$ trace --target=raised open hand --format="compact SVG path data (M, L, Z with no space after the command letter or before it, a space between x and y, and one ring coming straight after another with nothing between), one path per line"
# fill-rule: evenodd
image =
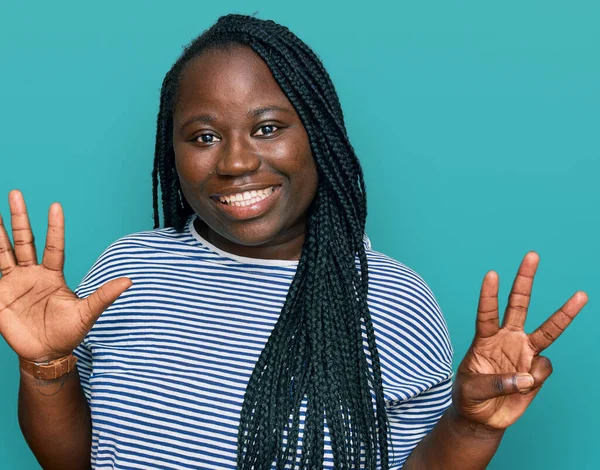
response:
M14 251L0 215L0 333L15 352L24 359L36 362L50 361L70 354L84 338L102 312L132 284L128 278L120 278L108 282L86 299L80 299L67 286L63 275L64 257L64 218L61 206L56 203L50 207L46 243L42 263L38 265L33 236L23 197L19 191L12 191L9 195Z
M524 325L528 310L534 277L539 263L539 256L532 251L524 257L512 287L502 325L499 325L498 294L498 274L490 271L485 277L482 285L477 317L476 334L473 342L458 369L453 394L453 405L458 413L472 422L486 425L498 429L503 429L514 423L524 412L536 395L544 382L552 372L551 361L539 354L558 338L588 301L585 292L577 292L558 310L531 334L524 333Z

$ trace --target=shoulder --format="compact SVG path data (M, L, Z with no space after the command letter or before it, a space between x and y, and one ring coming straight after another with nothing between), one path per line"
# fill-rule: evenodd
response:
M446 323L440 307L431 289L424 279L414 270L393 258L369 248L366 252L369 269L369 286L368 303L377 337L377 343L383 362L396 371L413 378L426 379L429 385L449 377L452 372L452 359L453 353Z
M178 246L185 245L189 242L190 235L186 232L179 232L170 227L168 228L162 228L134 233L123 237L110 244L100 257L109 257L121 253L125 253L141 249L150 251L155 250L173 249Z
M179 232L172 228L161 228L152 230L139 232L122 237L107 247L90 270L96 270L107 264L130 260L140 260L141 258L168 253L175 254L180 253L185 253L187 247L192 248L190 242L191 237L189 233L183 232Z
M132 278L138 277L140 273L152 268L159 269L161 265L167 265L176 259L185 258L187 253L191 253L197 248L193 245L190 234L185 232L179 232L172 228L163 228L146 231L142 231L125 236L117 240L108 246L93 265L78 287L77 292L80 295L94 290L102 284L112 279L124 276Z
M382 253L372 250L366 250L369 270L369 298L381 306L387 305L391 309L399 309L402 314L407 315L411 313L415 316L421 316L426 321L445 324L441 310L431 289L424 279L414 270L402 263Z
M422 297L424 301L436 301L430 288L423 278L414 270L397 260L389 256L371 249L366 251L369 270L369 277L373 282L374 286L381 288L387 287L393 291L409 292Z
M379 293L388 296L411 296L419 303L427 305L433 311L440 312L440 308L431 289L424 279L414 270L403 263L385 254L375 250L372 247L370 239L365 236L364 245L368 263L369 281L369 286L370 292Z

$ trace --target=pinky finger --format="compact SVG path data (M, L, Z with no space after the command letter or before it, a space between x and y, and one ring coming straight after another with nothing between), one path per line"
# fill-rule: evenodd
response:
M529 373L533 376L534 380L534 384L533 388L538 389L542 386L548 377L552 374L553 370L552 363L547 357L538 355L533 358L530 369Z

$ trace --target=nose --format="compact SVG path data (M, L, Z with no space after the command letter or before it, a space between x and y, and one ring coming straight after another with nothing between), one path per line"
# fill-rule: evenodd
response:
M217 163L216 168L217 174L224 176L239 176L256 171L260 166L261 161L257 151L254 147L247 139L242 136L231 136L222 147L222 153Z

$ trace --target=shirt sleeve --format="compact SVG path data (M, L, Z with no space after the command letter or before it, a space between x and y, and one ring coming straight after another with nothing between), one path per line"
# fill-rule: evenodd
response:
M78 360L77 362L77 366L81 387L88 402L89 403L91 399L91 389L90 380L93 369L93 358L91 348L87 341L87 335L82 342L73 352L73 353ZM95 266L93 266L85 277L75 291L76 295L81 298L86 298L94 291L86 291L84 288L86 280L94 273Z
M411 452L432 429L451 403L453 369L452 368L453 352L446 323L439 306L430 288L418 274L401 264L377 253L370 262L369 305L376 333L389 426L389 451L390 469L401 469Z
M113 253L116 247L125 243L124 241L117 241L106 249L90 269L75 291L76 295L82 299L86 298L98 289L101 285L110 280L119 277L120 273L114 268L115 262ZM80 345L75 349L73 353L78 360L77 365L81 386L89 404L91 398L91 386L90 381L93 371L93 353L91 345L88 341L89 332Z
M409 455L424 437L432 430L451 403L452 391L452 350L446 325L436 304L435 311L430 312L437 321L437 326L442 333L434 339L421 334L419 339L415 339L413 353L417 360L410 364L412 367L410 387L417 391L411 398L387 401L387 411L390 429L391 445L389 452L391 469L401 469Z
M399 403L386 409L390 426L393 431L392 440L392 445L389 450L390 460L390 469L400 469L412 451L437 423L451 402L452 379L448 378L424 392L407 401Z
M84 341L75 349L73 353L78 360L77 363L77 367L80 379L80 383L87 400L89 404L91 397L90 378L92 371L92 356L91 352L86 345Z

